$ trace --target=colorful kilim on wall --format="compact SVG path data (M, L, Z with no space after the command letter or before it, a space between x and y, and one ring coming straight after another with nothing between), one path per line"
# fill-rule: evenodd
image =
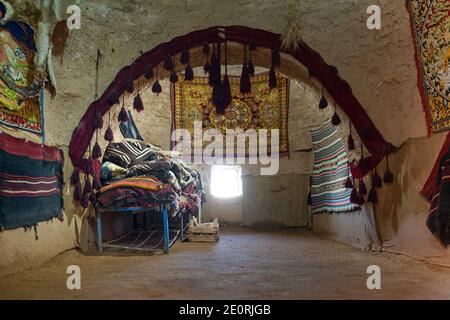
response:
M62 172L63 160L59 149L28 142L0 133L0 230L34 226L39 222L61 216L63 205L62 193L63 176Z
M352 190L345 188L345 183L349 175L348 158L346 149L334 126L328 121L321 126L310 130L312 139L314 154L314 160L311 191L312 205L312 210L314 214L325 212L342 212L353 211L359 207L351 203L350 198Z
M279 153L285 153L289 152L288 133L288 102L289 82L287 78L278 73L278 87L272 90L268 86L269 78L268 74L254 75L251 81L252 93L244 95L240 93L240 77L230 77L232 100L231 105L227 107L225 115L217 115L215 106L211 103L212 89L208 83L208 78L197 77L192 81L179 80L174 86L173 108L174 122L174 129L186 129L193 134L195 121L200 121L203 130L212 129L219 129L224 135L227 129L243 129L241 130L253 129L257 132L261 129L267 129L270 134L271 129L279 129ZM270 152L270 143L267 148Z
M19 41L6 29L0 27L0 124L40 134L42 130L42 122L40 104L39 98L40 86L34 79L34 53L26 45Z
M450 58L450 1L446 0L408 0L408 4L411 15L413 30L415 37L417 50L418 66L420 72L421 84L421 89L426 110L429 129L433 132L441 131L450 129L450 107L449 103L450 95L450 66L449 62Z

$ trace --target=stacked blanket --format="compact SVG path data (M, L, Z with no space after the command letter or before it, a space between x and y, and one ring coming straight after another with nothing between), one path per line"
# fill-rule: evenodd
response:
M131 206L148 208L157 205L162 201L170 203L177 213L188 211L191 215L196 213L197 208L200 204L203 191L203 187L200 174L185 163L172 152L162 150L158 147L140 140L126 138L122 142L109 144L105 151L101 172L101 181L103 185L98 200L101 205L107 207L124 207Z

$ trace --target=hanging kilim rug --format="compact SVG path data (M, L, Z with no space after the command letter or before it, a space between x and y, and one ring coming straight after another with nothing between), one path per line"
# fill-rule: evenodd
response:
M253 129L257 132L262 129L267 129L269 134L271 129L279 129L279 154L287 153L289 149L288 136L288 107L289 79L277 73L278 81L278 87L271 90L268 85L269 81L268 73L254 76L251 80L251 94L240 94L240 77L229 77L231 86L232 102L226 109L225 114L221 115L216 113L216 109L211 102L212 90L208 83L208 77L197 77L192 81L185 81L180 79L174 86L172 103L173 115L173 129L187 129L193 137L194 129L194 122L200 122L203 132L208 129L218 129L224 136L223 145L225 149L225 134L227 129L241 129L245 132L249 129ZM269 136L267 149L270 153L271 148ZM245 156L235 149L235 154ZM211 142L204 142L204 147ZM247 142L245 150L249 151Z
M352 189L345 188L345 183L349 175L348 158L346 149L337 131L330 121L328 121L319 127L310 130L312 139L314 154L314 160L311 191L312 205L312 212L315 214L326 212L345 212L357 210L358 206L351 203L350 198Z
M16 39L8 30L0 27L0 124L19 129L41 134L42 128L42 118L39 98L40 86L34 79L34 53L21 42Z
M446 0L408 0L408 5L411 15L412 26L415 37L418 67L420 71L421 92L423 97L429 130L436 132L450 129L450 108L449 104L450 94L450 38L449 34L450 26L450 1Z
M4 134L0 134L0 230L34 226L39 222L49 220L62 215L63 202L62 193L63 175L62 171L63 160L59 149L29 142Z

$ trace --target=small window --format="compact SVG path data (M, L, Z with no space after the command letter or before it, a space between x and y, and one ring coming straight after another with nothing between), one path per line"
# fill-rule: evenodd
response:
M213 165L211 169L211 194L216 197L221 198L227 198L238 197L242 195L242 189L241 168L240 166L218 165Z

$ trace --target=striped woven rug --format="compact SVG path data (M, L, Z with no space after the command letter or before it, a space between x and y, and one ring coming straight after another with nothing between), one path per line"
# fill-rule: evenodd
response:
M352 190L345 188L345 183L348 177L348 158L346 149L334 126L328 121L319 127L310 130L312 139L314 154L314 160L311 191L312 205L312 212L315 214L326 212L344 212L353 211L359 207L351 203L350 198Z

